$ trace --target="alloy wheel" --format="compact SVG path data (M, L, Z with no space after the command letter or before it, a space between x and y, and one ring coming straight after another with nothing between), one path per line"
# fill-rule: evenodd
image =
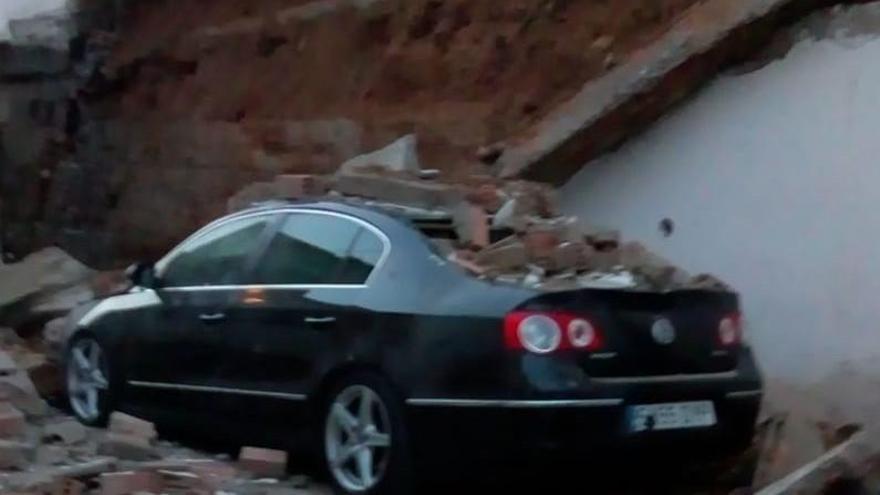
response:
M75 342L71 348L68 359L67 376L68 394L71 407L79 418L87 422L96 421L101 415L101 400L109 386L106 362L100 345L94 340L90 338L85 338Z
M325 440L326 455L331 474L339 485L350 492L365 492L373 488L382 480L388 464L392 438L388 411L380 396L376 392L364 385L352 385L342 390L330 406L326 423Z

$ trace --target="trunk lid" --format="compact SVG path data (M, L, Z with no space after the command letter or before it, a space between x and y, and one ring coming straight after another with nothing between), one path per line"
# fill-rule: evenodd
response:
M604 339L603 349L592 353L569 351L586 373L594 377L625 377L717 373L731 371L736 367L739 345L725 346L720 343L718 328L722 319L739 311L738 295L729 292L696 290L685 290L666 292L646 292L600 289L582 289L542 294L528 301L517 309L535 311L561 311L586 317L598 327Z

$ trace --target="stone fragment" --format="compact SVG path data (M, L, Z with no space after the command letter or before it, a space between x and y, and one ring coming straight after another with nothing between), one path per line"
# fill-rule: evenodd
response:
M36 464L43 466L52 466L62 464L69 460L68 452L65 448L57 445L42 445L36 449L35 460Z
M85 491L87 487L83 482L70 478L65 478L55 481L53 484L51 495L82 495Z
M35 418L43 416L48 413L48 404L42 399L33 390L27 391L12 383L6 382L0 376L0 401L6 401L10 403L25 414L29 418ZM30 381L24 376L24 380ZM31 389L34 385L30 385ZM25 375L20 373L19 375Z
M110 432L121 434L130 435L143 438L149 442L156 439L158 435L156 430L154 424L148 421L117 411L110 415L108 428Z
M454 222L456 231L460 242L465 245L480 247L485 247L489 245L489 232L488 217L482 207L474 205L468 202L463 202L454 210Z
M5 470L23 470L29 465L34 450L32 446L23 442L7 440L0 440L0 471Z
M130 434L109 432L106 436L100 443L98 447L98 454L115 457L128 460L141 461L153 459L158 457L148 438Z
M498 161L504 151L504 144L493 144L479 147L476 152L476 156L479 161L487 165L492 165Z
M503 272L523 267L528 263L528 255L525 246L517 237L511 236L488 247L482 250L476 255L475 260L479 265L492 267Z
M241 468L258 476L278 478L283 477L286 471L287 457L287 453L282 451L252 447L243 447L240 452L238 461Z
M138 492L145 492L157 494L162 493L164 489L163 478L156 473L148 471L125 471L127 472L105 473L100 475L99 480L101 488L101 495L129 495Z
M22 436L25 432L26 424L24 414L8 402L0 402L0 438L13 438Z
M392 172L406 173L417 175L421 168L417 148L417 138L413 133L402 137L384 148L352 158L341 165L338 172L340 174L358 173L367 167L379 166Z
M337 177L335 187L337 191L345 195L380 200L428 209L433 209L458 205L463 199L464 194L458 188L445 184L371 175L342 174Z
M81 423L71 418L66 418L45 425L43 429L43 438L49 440L56 440L68 445L78 443L87 439L87 430Z
M471 203L479 206L487 212L497 212L504 204L504 197L495 185L491 183L484 183L475 186L469 189L466 195L466 199Z

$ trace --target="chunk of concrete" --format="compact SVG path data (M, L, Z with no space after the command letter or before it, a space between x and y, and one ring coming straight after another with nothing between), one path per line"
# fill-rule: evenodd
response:
M29 465L33 454L33 447L26 443L17 441L5 440L0 440L0 470L23 470Z
M0 319L15 323L26 318L34 303L39 303L41 298L43 303L57 305L58 301L54 303L45 299L62 290L88 280L92 273L90 269L58 248L48 248L29 255L20 262L0 266ZM66 294L68 300L72 294Z
M154 424L148 421L117 411L110 415L108 428L110 432L125 435L129 435L142 438L149 442L155 440L158 435Z
M283 451L252 447L243 447L240 452L238 461L241 468L258 476L278 478L283 477L286 471L287 457L287 453Z
M466 202L462 202L454 211L453 217L456 231L460 242L463 244L482 248L488 246L490 242L488 216L482 207Z
M24 435L26 427L25 417L23 413L8 402L0 402L0 438L16 438Z
M158 456L150 441L146 438L136 435L110 432L106 436L100 443L98 447L98 454L115 457L121 459L137 461L144 461L154 459Z
M36 464L43 466L53 466L62 464L69 461L69 456L66 448L58 445L42 445L36 449L35 460Z
M75 444L86 440L88 435L87 428L77 421L71 418L66 418L50 423L44 426L42 435L44 440L53 441L58 441L64 444L69 445Z
M336 177L335 189L344 195L370 199L376 199L430 210L447 207L454 207L463 201L464 195L461 189L445 184L373 175L342 174Z
M352 158L341 165L337 174L358 173L370 168L378 166L392 172L405 173L417 176L421 168L418 156L416 135L412 134L402 137L382 149Z
M100 475L99 480L101 488L100 495L128 495L139 492L153 493L156 494L162 493L164 489L164 484L161 476L156 473L147 471L125 471L127 472L105 473Z

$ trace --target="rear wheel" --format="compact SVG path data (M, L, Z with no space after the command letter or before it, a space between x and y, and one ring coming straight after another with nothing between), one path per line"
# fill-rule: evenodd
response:
M68 347L66 358L66 381L67 393L70 407L75 416L83 423L94 426L103 425L107 420L111 411L111 383L110 368L107 357L100 343L93 336L83 335L75 338Z
M332 482L339 493L348 494L399 494L408 492L411 475L407 431L404 422L402 403L388 384L380 377L370 374L357 374L343 380L333 389L325 406L323 445L325 463Z

